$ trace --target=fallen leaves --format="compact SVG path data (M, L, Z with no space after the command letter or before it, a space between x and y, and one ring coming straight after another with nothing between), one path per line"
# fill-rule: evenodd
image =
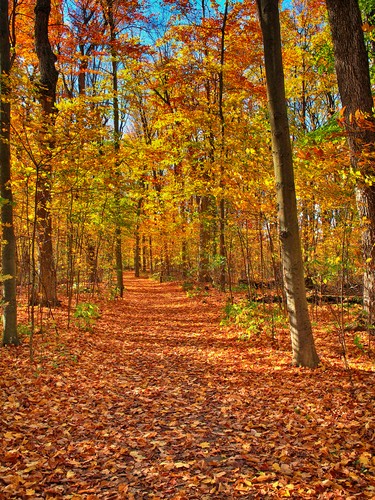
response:
M140 461L145 460L146 457L143 455L138 451L134 450L133 450L129 452L129 455L135 459L135 460Z
M324 368L312 372L290 367L288 345L276 349L260 340L257 346L240 342L235 334L218 327L223 298L212 294L207 297L203 312L199 300L187 299L175 284L161 284L146 280L133 280L128 278L125 300L100 304L102 316L90 336L62 329L58 338L37 339L45 346L36 346L39 356L34 365L29 362L27 345L0 351L1 378L0 498L58 498L91 500L117 498L189 499L232 498L371 498L375 497L374 416L374 377L369 360L357 359L362 369L351 372L359 398L352 398L348 378L339 358L333 356L328 332L322 329L317 341L325 359Z
M285 475L293 475L293 471L291 467L288 464L284 463L282 463L280 464L276 462L272 464L272 469L276 470L275 471Z

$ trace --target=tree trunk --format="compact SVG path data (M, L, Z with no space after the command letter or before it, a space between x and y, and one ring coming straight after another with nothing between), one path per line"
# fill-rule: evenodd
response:
M182 270L182 278L186 278L188 274L188 264L187 260L188 248L185 232L183 234L183 238L181 244L181 250Z
M152 275L154 271L153 256L153 251L152 238L153 237L149 236L149 252L150 272Z
M225 51L225 35L228 13L228 0L226 0L224 8L223 20L221 28L220 64L219 79L219 88L218 111L220 119L221 136L220 155L220 187L224 189L224 180L225 166L224 164L226 153L225 121L223 103L224 93L224 73ZM227 266L226 257L226 248L225 233L226 219L225 200L223 196L219 203L219 244L220 266L220 276L219 281L221 290L225 292L226 284L226 270Z
M10 52L8 0L0 0L0 126L0 173L1 193L2 252L1 257L3 285L3 332L2 345L12 344L19 345L17 330L16 276L16 245L13 221L13 198L11 184L10 128L10 116L11 106L8 98L10 91L8 78L10 73L11 60Z
M93 285L93 290L95 289L95 285L97 285L99 281L98 272L98 256L97 249L95 245L91 240L87 244L87 248L86 252L87 256L88 276L88 282Z
M35 44L37 56L39 61L40 79L38 86L38 97L42 107L43 117L41 147L44 154L37 168L36 203L36 219L39 254L39 289L42 304L53 306L60 305L57 296L57 282L52 239L51 197L52 171L52 165L51 152L54 148L53 129L55 124L56 110L55 106L56 98L56 89L58 77L58 72L55 67L56 57L53 52L48 38L48 25L51 8L51 0L37 0L35 10Z
M208 219L209 215L210 202L209 197L205 195L198 198L198 210L200 219L199 238L199 251L198 274L198 281L201 283L211 282L211 276L209 266L209 257L210 253L209 249L210 235L210 223Z
M116 273L117 289L120 297L122 298L124 294L123 271L123 267L122 244L122 240L121 227L118 225L115 230L115 251Z
M120 181L120 175L117 170L118 168L118 155L120 147L120 120L119 113L118 90L118 54L115 46L117 35L114 16L114 9L113 0L107 0L106 5L105 16L109 26L110 32L110 44L112 72L113 110L113 125L114 145L115 157L116 177L118 181L116 188L115 198L117 209L117 213L121 214L120 201L121 196ZM119 296L122 298L124 293L123 274L122 238L121 219L119 216L116 221L115 236L115 251L116 273L117 288L119 292Z
M226 255L225 222L226 224L225 214L226 216L225 205L225 200L222 198L219 205L219 244L220 266L220 278L219 276L220 290L225 292L226 286L226 270L228 266Z
M140 224L140 218L142 210L143 199L141 197L138 201L136 215L137 219L136 220L135 235L134 233L135 238L134 257L134 273L135 277L140 277L141 265L141 247Z
M281 241L284 280L291 335L293 359L293 365L314 368L320 363L314 344L306 297L302 256L298 225L296 200L292 154L286 104L282 58L278 0L257 0L258 9L263 36L268 100L272 138L273 158L276 182L280 237Z
M134 276L136 277L140 277L141 262L140 261L141 257L140 242L139 225L137 224L135 231L135 238L134 259Z
M144 235L142 235L142 272L146 273L147 269L147 253L146 240L146 236Z
M368 317L369 326L373 326L375 322L375 185L366 184L366 177L373 176L375 165L374 155L375 151L375 121L373 115L373 101L371 87L368 56L364 41L361 14L357 0L326 0L334 48L336 73L343 108L346 131L351 154L351 162L355 171L361 171L361 176L357 183L357 204L361 220L364 221L362 236L362 244L364 260L364 309Z

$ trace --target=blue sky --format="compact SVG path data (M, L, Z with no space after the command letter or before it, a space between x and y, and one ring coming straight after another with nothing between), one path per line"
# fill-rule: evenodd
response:
M282 5L283 8L290 8L292 3L292 0L283 0Z

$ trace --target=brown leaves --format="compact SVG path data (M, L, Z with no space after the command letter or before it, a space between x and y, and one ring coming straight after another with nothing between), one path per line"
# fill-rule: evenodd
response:
M151 491L154 499L223 498L329 498L359 496L371 499L375 493L373 388L374 377L368 357L358 357L353 364L352 375L358 398L352 398L347 375L335 350L335 340L327 327L316 330L326 366L312 372L290 367L288 335L280 337L277 350L263 338L254 344L241 342L232 332L220 329L219 322L223 298L212 290L203 306L198 298L188 300L175 283L161 284L145 280L134 280L127 278L125 300L100 304L103 314L92 334L85 336L61 330L58 343L50 336L48 345L36 351L36 365L29 364L27 347L1 350L1 386L0 489L4 498L67 498L74 499L121 498L136 499ZM65 356L58 356L63 342Z

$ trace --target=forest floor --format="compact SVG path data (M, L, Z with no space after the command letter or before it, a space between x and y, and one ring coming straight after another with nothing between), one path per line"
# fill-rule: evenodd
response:
M89 298L98 304L100 316L87 332L73 324L67 329L67 304L45 315L45 330L33 336L34 359L30 360L28 335L20 346L0 349L0 499L193 499L274 498L349 499L375 498L375 420L374 409L375 361L348 338L348 371L341 356L338 335L324 310L316 312L315 336L322 364L316 371L292 367L288 334L280 331L273 340L261 334L245 341L234 326L220 327L226 297L213 290L189 298L178 283L160 283L147 279L134 279L127 273L124 299L109 300ZM19 314L27 315L25 306Z

